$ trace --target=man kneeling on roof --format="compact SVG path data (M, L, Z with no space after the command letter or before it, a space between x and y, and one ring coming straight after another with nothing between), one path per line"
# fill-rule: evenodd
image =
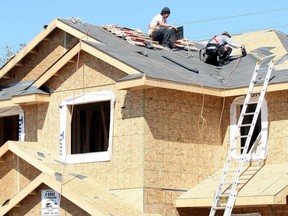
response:
M209 64L212 64L219 67L219 63L226 59L230 55L232 51L231 47L236 48L241 48L242 50L242 54L243 56L245 52L246 53L244 45L240 45L234 42L231 38L230 34L227 32L223 32L221 35L215 36L211 39L208 42L206 46L206 57L205 62Z
M166 48L170 49L174 48L173 45L173 44L170 39L170 29L173 28L177 31L177 27L173 26L174 25L167 24L167 18L168 18L170 14L170 10L168 7L164 7L161 12L161 13L156 15L152 20L149 26L149 36L154 40L159 42L159 44L160 44Z

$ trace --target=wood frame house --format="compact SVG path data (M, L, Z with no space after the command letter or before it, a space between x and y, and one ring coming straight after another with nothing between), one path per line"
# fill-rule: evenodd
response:
M260 62L264 68L271 60L275 60L273 75L262 107L259 121L257 149L249 154L251 162L260 166L241 190L235 204L234 213L259 213L264 216L269 215L282 216L288 213L288 177L287 173L288 157L287 139L288 119L287 105L288 101L288 62L287 58L288 42L287 35L274 30L247 33L233 36L233 40L246 45L248 55L242 58L235 49L229 63L218 67L206 64L199 59L199 52L203 47L202 43L183 40L174 43L180 48L175 52L167 51L151 40L154 49L146 49L144 42L150 39L143 33L136 30L111 26L96 26L73 19L56 19L44 27L40 33L16 55L0 69L0 215L40 215L50 210L65 215L169 215L191 216L208 215L219 178L219 172L223 167L236 121L256 63ZM55 209L48 205L44 198L47 191L59 194ZM236 160L241 153L235 152Z

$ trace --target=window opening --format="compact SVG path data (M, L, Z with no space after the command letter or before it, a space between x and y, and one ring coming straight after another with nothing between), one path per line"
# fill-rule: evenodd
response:
M63 162L72 164L77 163L105 161L111 160L112 156L113 121L115 97L112 91L105 91L101 92L91 92L64 99L60 106L60 157Z
M267 103L266 99L264 99L261 107L255 127L248 148L248 154L245 156L246 160L253 161L262 160L267 157L268 141L268 116ZM231 153L233 159L237 160L241 159L241 155L244 150L239 151L239 147L244 147L247 138L241 138L238 133L238 138L235 143L235 135L237 131L237 124L245 98L245 96L241 96L236 98L231 105L230 110L230 144L233 145L233 149ZM247 107L247 112L254 112L256 108L259 95L255 94L251 99L255 101L255 104L249 104ZM246 115L243 120L243 124L250 123L252 122L253 116L251 115ZM248 135L250 127L242 127L239 132L242 135Z
M0 110L0 146L4 145L8 140L15 141L24 141L25 134L24 131L24 113L20 106L16 105L15 106L1 107Z
M260 110L257 121L255 125L253 133L249 143L248 150L247 152L249 153L252 147L258 136L260 136L261 130L261 112ZM245 115L243 119L243 124L251 124L253 119L253 115ZM249 113L255 112L257 105L258 104L250 104L246 106L248 107L247 108L246 112ZM250 127L241 127L240 131L241 135L248 135ZM244 147L247 139L247 137L245 137L241 139L241 147ZM241 149L241 154L242 154L244 149ZM243 107L243 105L242 104L241 107L241 111Z
M19 131L19 116L17 115L13 116L0 117L0 146L1 146L9 140L17 141L19 138L18 129Z
M72 121L71 128L71 154L107 151L108 147L108 138L110 122L110 101L104 101L106 102L91 103L87 104L75 105L73 109Z

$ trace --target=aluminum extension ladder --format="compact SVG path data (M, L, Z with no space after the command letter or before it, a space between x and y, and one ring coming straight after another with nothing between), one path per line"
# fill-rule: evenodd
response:
M237 187L242 169L244 163L247 162L247 157L248 149L254 130L262 104L267 88L270 78L273 67L274 61L271 61L268 68L260 68L260 63L258 62L255 67L252 77L239 118L237 126L237 130L233 138L233 143L231 143L230 148L223 171L218 187L217 191L215 194L213 204L211 208L209 216L215 216L216 210L223 210L224 212L223 216L230 216L232 212L237 195ZM237 147L237 149L241 149L242 153L239 163L233 170L229 166L232 159L232 151L235 150L236 143L238 138L242 139L242 137L246 139L244 147ZM254 87L258 81L261 79L259 71L267 71L264 82L262 82L262 86L260 91L256 91ZM246 112L248 104L257 104L255 112ZM245 116L249 116L253 117L252 122L248 124L244 124L243 120ZM247 135L240 135L240 129L244 127L250 130ZM257 101L252 101L251 97L256 94L260 94ZM232 180L226 180L227 173L232 173Z

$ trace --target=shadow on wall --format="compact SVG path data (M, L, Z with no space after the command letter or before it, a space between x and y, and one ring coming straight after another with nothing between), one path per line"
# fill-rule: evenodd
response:
M132 91L128 91L121 111L122 113L122 119L127 119L144 117L147 124L147 135L151 134L155 139L175 142L192 143L201 144L222 145L224 137L221 133L219 126L224 127L222 126L228 127L227 121L223 121L219 122L220 118L223 100L216 97L206 96L203 104L203 95L158 88L154 88L152 89Z

